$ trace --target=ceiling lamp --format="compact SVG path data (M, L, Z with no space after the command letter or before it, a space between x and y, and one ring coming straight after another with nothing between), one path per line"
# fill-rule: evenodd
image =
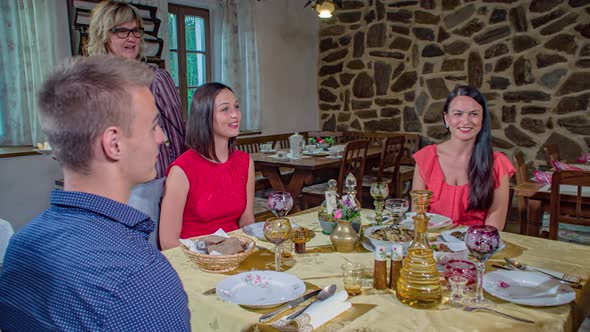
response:
M318 12L318 16L321 18L328 18L332 17L332 13L333 13L337 4L340 8L342 5L340 0L308 0L304 7L306 7L309 5Z
M315 10L318 12L320 18L328 18L332 17L332 13L333 13L335 9L335 5L330 1L328 0L320 4L316 4Z

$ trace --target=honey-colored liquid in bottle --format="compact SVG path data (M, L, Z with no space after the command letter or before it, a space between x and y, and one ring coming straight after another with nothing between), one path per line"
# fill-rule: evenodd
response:
M433 192L426 190L415 190L410 193L413 203L416 208L416 214L413 218L415 235L413 240L408 249L408 253L404 261L397 284L397 290L396 295L399 301L408 306L419 309L428 309L433 308L439 305L442 299L439 275L433 253L433 249L430 246L427 239L427 234L428 218L425 214Z

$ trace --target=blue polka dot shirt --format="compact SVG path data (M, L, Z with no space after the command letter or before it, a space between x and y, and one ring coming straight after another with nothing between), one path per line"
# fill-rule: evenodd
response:
M154 228L154 222L148 216L129 206L100 196L78 192L56 191L51 194L51 207L39 215L28 225L13 236L8 247L0 280L0 329L6 332L23 331L190 331L190 316L186 294L178 276L164 256L146 240Z

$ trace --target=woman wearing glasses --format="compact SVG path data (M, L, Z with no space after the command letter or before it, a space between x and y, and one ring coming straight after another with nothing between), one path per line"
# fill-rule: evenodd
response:
M156 180L135 187L131 195L129 204L147 214L157 223L159 216L159 205L162 194L166 168L186 150L184 143L185 137L185 124L182 117L180 96L170 75L166 70L154 66L154 80L150 88L155 100L156 105L160 113L160 124L168 140L160 146L158 161L156 166L157 172ZM87 51L89 55L111 54L131 59L142 60L143 34L144 36L143 22L138 9L130 4L110 0L106 0L97 5L92 13L89 29ZM149 242L156 244L157 240L153 235Z

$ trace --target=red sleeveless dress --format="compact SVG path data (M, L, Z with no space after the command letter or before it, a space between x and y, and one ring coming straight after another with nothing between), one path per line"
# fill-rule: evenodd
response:
M166 171L167 176L172 166L179 166L186 174L189 184L189 190L184 209L180 238L186 238L214 233L220 228L227 232L238 229L238 220L245 210L247 201L247 184L250 159L249 155L241 151L236 151L230 155L229 159L223 163L214 163L205 159L193 150L189 149L173 162Z
M466 211L469 204L469 185L454 186L446 183L444 175L439 163L437 152L437 145L433 144L425 147L413 155L419 170L421 176L425 183L427 189L433 192L433 194L428 212L443 215L452 219L455 224L467 225L484 224L487 216L487 211L480 210L476 211ZM507 174L510 179L515 173L515 168L506 156L502 153L498 152L493 152L493 165L494 189L498 188L500 184L500 179Z

